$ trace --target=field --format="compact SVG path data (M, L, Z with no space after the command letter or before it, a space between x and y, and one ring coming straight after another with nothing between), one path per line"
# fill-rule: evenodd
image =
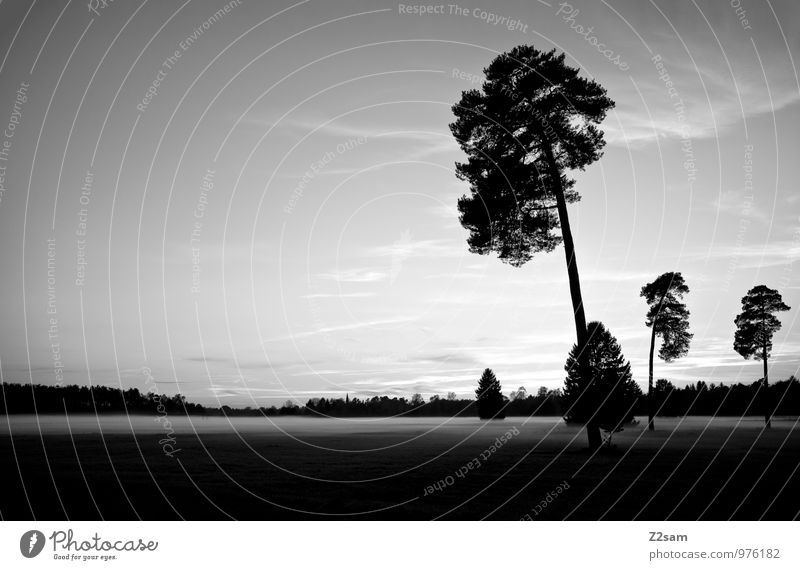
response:
M9 416L0 420L0 453L6 482L0 500L0 514L5 519L328 519L333 518L404 519L663 520L796 519L800 510L800 434L796 418L775 418L772 430L764 430L762 418L658 418L656 432L648 432L641 423L613 436L612 447L596 455L587 451L584 432L555 418L512 418L488 423L473 419L421 418L368 419L246 418L172 418L172 430L152 416L72 416Z

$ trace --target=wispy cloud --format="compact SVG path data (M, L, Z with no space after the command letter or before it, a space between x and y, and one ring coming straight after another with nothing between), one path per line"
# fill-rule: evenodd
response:
M718 197L712 201L711 206L712 210L729 216L733 216L739 219L744 219L757 221L763 223L769 223L770 219L770 215L762 209L753 204L752 197L748 197L747 192L743 189L736 190L724 190Z
M334 137L339 139L350 138L379 139L389 141L429 145L443 151L457 150L457 145L449 132L445 129L438 131L423 128L411 129L407 124L403 125L391 122L393 115L387 113L385 122L363 125L355 124L341 119L332 121L328 118L298 117L285 119L275 128L283 128L307 134L312 132L316 135ZM260 124L265 124L261 120L251 118L248 122Z
M449 257L463 255L467 250L459 243L454 243L450 240L440 239L414 240L410 230L405 230L399 238L389 245L371 246L364 249L364 255L372 257L388 257L394 259L401 257L421 256L430 257Z
M717 259L731 260L736 258L738 268L763 268L790 264L800 261L800 242L789 240L782 240L761 244L731 245L715 245L713 249L703 247L691 252L687 253L686 257L690 259L696 259L705 261Z
M688 27L701 26L692 33L688 33L680 45L673 36L654 33L652 20L642 19L634 24L647 36L652 53L643 53L639 63L645 71L649 65L651 70L613 86L614 97L618 105L604 125L609 143L621 145L650 143L658 139L678 139L684 137L698 139L718 137L732 127L761 115L775 113L800 101L795 76L784 72L788 62L784 46L768 46L766 41L755 45L739 38L736 28L715 30L725 47L724 51L708 51L709 31L702 22L681 22Z
M318 279L329 280L341 283L367 283L383 281L389 278L388 272L379 271L369 268L355 268L357 269L340 270L336 270L332 272L321 273L316 276Z
M270 342L276 340L288 340L292 339L296 340L334 332L347 331L368 328L381 328L413 322L418 318L414 316L401 316L392 318L356 322L339 325L322 327L299 332L293 332L277 339L266 339Z
M365 298L372 297L376 295L374 292L357 292L355 293L314 293L300 296L301 298L310 299L316 299L333 298L337 299L346 298Z

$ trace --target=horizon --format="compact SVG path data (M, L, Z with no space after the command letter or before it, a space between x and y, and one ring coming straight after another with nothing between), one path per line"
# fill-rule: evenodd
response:
M330 400L338 399L343 401L349 396L351 400L358 398L363 401L376 397L380 398L385 397L410 400L412 396L418 394L422 396L426 405L433 395L445 400L447 393L390 393L352 392L331 392L308 395L305 399L282 398L278 396L254 396L254 400L248 400L245 404L255 404L259 407L281 406L291 399L295 405L302 407L312 400L324 398ZM125 390L135 388L139 389L142 394L151 394L170 397L187 395L178 392L158 391L158 385L166 382L157 382L149 387L132 386L126 387L110 384L58 384L54 385L44 384L33 384L37 386L42 386L66 388L73 386L91 388L104 388ZM705 382L708 386L732 386L737 385L748 386L758 383L761 379L750 381L726 382L722 380L711 382L700 378L694 381L671 382L679 389ZM536 396L539 388L543 387L551 391L563 391L563 385L550 388L542 384L530 387L526 386L518 386L514 388L502 386L503 395L509 397L520 389L524 387L528 397ZM214 407L209 404L215 404L219 407L231 404L213 398L207 402L187 398L188 403L199 404L205 407ZM458 401L476 400L474 390L463 393L455 392ZM785 378L771 378L771 384L797 379L793 374ZM28 381L16 382L7 379L1 384L6 385L30 385ZM646 394L647 390L647 383L637 382ZM246 405L232 405L233 409L244 409ZM655 377L654 382L663 378ZM260 404L255 398L261 398Z
M3 382L0 386L0 399L3 403L0 415L29 416L56 415L60 416L133 414L152 415L154 402L159 414L202 415L207 411L223 411L227 407L232 412L268 412L266 416L283 415L283 410L296 410L288 416L298 414L329 418L383 417L396 418L411 413L411 417L472 417L464 414L469 408L453 409L452 404L479 403L478 395L429 395L367 395L361 397L357 394L313 396L304 401L293 399L278 401L249 402L257 405L237 406L217 401L215 406L192 400L184 395L158 392L155 385L144 391L133 387L124 390L118 386L98 385L70 385L52 386ZM753 388L757 383L707 383L699 381L681 386L670 385L668 393L658 389L655 396L659 401L671 398L671 405L661 404L656 415L660 417L762 417L762 411L753 405L755 394L742 389ZM573 422L563 415L570 404L564 402L563 389L556 388L543 395L536 390L525 391L523 398L517 389L509 391L502 407L508 417L562 417L567 424ZM800 382L795 376L784 379L773 379L770 386L778 405L773 417L791 417L795 406L791 388ZM383 409L347 408L329 411L319 409L320 403L354 405L369 405L386 399L408 407L391 410ZM647 393L643 390L633 408L633 417L647 417ZM95 391L91 399L91 410L85 408L89 403L75 399L71 389L87 389ZM124 394L134 390L140 391L117 402L109 392ZM707 396L723 389L727 392L721 402ZM28 402L20 392L30 388L32 399ZM57 393L42 393L41 388L54 388ZM532 408L530 402L544 398L538 405ZM689 401L682 398L686 394L693 395ZM545 401L552 402L546 408L542 407ZM716 408L709 414L709 405ZM443 409L439 403L447 403ZM425 410L430 405L435 409Z
M800 6L787 0L747 12L747 24L729 3L660 6L627 0L607 4L504 1L473 15L400 13L402 3L349 1L338 4L277 2L193 2L182 6L109 4L94 14L82 6L4 4L0 122L14 125L12 138L0 133L0 228L4 249L0 381L133 387L162 386L202 404L242 406L332 394L471 394L483 368L493 368L505 391L563 387L564 363L575 338L562 246L518 268L469 252L455 203L469 186L455 177L454 163L466 159L450 133L451 108L497 54L523 43L566 52L568 63L599 82L617 104L601 126L608 142L603 158L576 176L580 202L569 206L588 321L601 320L618 340L640 386L646 387L649 335L640 288L665 271L681 271L691 289L686 299L694 335L688 356L668 364L656 358L654 377L674 382L751 383L762 377L760 361L745 360L733 350L734 318L748 289L762 283L779 290L792 310L782 315L769 366L773 382L798 375L800 283L794 264L800 256L800 208L797 126L800 116L797 38L784 32L800 15ZM613 52L600 53L587 38L596 37Z

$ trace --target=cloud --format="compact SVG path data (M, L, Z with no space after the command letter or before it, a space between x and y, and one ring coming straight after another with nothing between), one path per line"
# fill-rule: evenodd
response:
M394 121L395 114L382 113L380 121L371 121L367 126L350 121L310 116L287 118L275 125L254 117L247 117L243 122L249 124L289 131L295 136L308 136L310 140L318 137L333 139L330 144L334 146L347 140L358 140L369 143L371 147L380 142L387 143L386 149L390 152L391 162L406 161L422 161L443 153L458 153L458 146L443 122L441 130L431 131L421 120L418 128L409 128L410 124L399 124ZM358 170L344 169L340 173L350 173ZM330 174L334 171L326 171Z
M752 202L752 195L742 188L737 190L727 190L722 192L711 204L713 209L719 213L728 215L743 219L754 220L765 224L770 222L771 216L761 209L755 206Z
M354 293L317 293L302 295L301 298L310 299L333 298L339 299L342 298L363 298L372 297L376 295L374 292L358 292Z
M737 260L737 267L745 269L762 269L768 267L792 264L800 260L800 241L782 240L768 243L745 245L716 245L711 249L703 247L687 254L686 258L706 261L718 259L727 260L733 259Z
M418 317L406 316L392 318L358 322L332 326L321 327L311 330L292 333L276 339L268 339L264 342L272 342L276 340L294 340L311 337L327 333L361 329L366 328L376 328L410 323L415 321Z
M364 249L364 255L372 257L388 257L394 259L416 256L433 257L449 257L460 256L466 253L466 248L462 246L460 242L456 244L451 240L440 239L420 240L414 240L410 230L405 230L398 239L389 245L377 246L372 246Z
M345 391L339 391L326 389L322 390L297 390L285 388L261 388L247 387L239 388L217 387L210 387L206 389L218 398L237 398L248 397L251 401L256 398L283 399L298 399L299 396L318 396L322 393L340 393L344 395ZM241 400L235 405L246 405L248 400Z
M410 357L409 360L421 363L448 364L475 365L478 361L474 355L461 353L462 352L453 351L449 352L424 354L417 356Z
M757 42L743 40L739 29L719 27L710 30L702 17L687 17L688 10L676 15L681 20L682 38L679 43L674 36L655 33L654 26L664 27L659 17L642 17L632 23L647 39L651 52L643 51L636 40L632 40L640 54L637 64L643 71L628 79L606 85L618 105L603 125L609 143L622 146L644 144L662 139L677 139L685 136L692 139L715 138L734 126L743 124L756 117L777 112L800 101L795 74L786 73L787 67L792 68L784 45L769 38ZM709 45L710 36L716 40Z
M426 131L394 131L377 134L374 139L387 139L414 144L406 145L410 150L405 151L401 150L395 154L395 160L404 161L421 161L443 153L458 153L458 145L450 133Z
M209 356L202 355L196 356L186 357L182 358L183 361L198 362L204 363L209 362L228 363L232 362L232 358L219 357L215 357Z
M347 138L380 139L391 141L412 143L416 146L423 144L429 146L431 151L455 151L458 147L450 132L445 130L439 131L433 131L425 129L409 129L407 125L392 124L390 119L381 124L371 123L368 127L341 120L331 120L327 118L316 119L309 116L304 118L297 118L285 119L276 128L284 128L306 134L313 132L313 136L319 135L333 137L340 139ZM263 124L262 120L251 120L247 122ZM381 115L388 118L394 116L389 114Z
M356 268L358 269L338 270L331 272L318 274L316 277L319 279L329 280L341 283L345 282L352 283L364 283L377 282L386 280L389 276L386 272L378 271L368 268Z

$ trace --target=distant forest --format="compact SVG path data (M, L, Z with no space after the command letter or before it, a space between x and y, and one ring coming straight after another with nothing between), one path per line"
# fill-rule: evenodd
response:
M444 397L434 396L426 401L417 393L410 398L377 396L365 399L353 398L312 398L302 406L290 400L281 406L233 408L228 406L212 407L189 402L184 396L143 393L136 388L122 390L118 388L101 386L90 387L73 385L55 386L3 383L0 392L0 415L11 414L117 413L140 414L166 413L180 415L230 416L275 416L298 415L310 417L386 417L390 416L429 417L477 416L475 399L459 399L453 392ZM800 382L793 376L786 380L772 383L765 391L761 382L728 385L699 382L679 388L665 380L657 380L653 393L654 407L660 416L707 415L739 416L763 415L765 407L771 407L776 415L800 416ZM507 416L563 416L561 391L542 388L534 395L529 395L523 387L506 397L505 412ZM637 401L636 415L647 415L646 396Z

